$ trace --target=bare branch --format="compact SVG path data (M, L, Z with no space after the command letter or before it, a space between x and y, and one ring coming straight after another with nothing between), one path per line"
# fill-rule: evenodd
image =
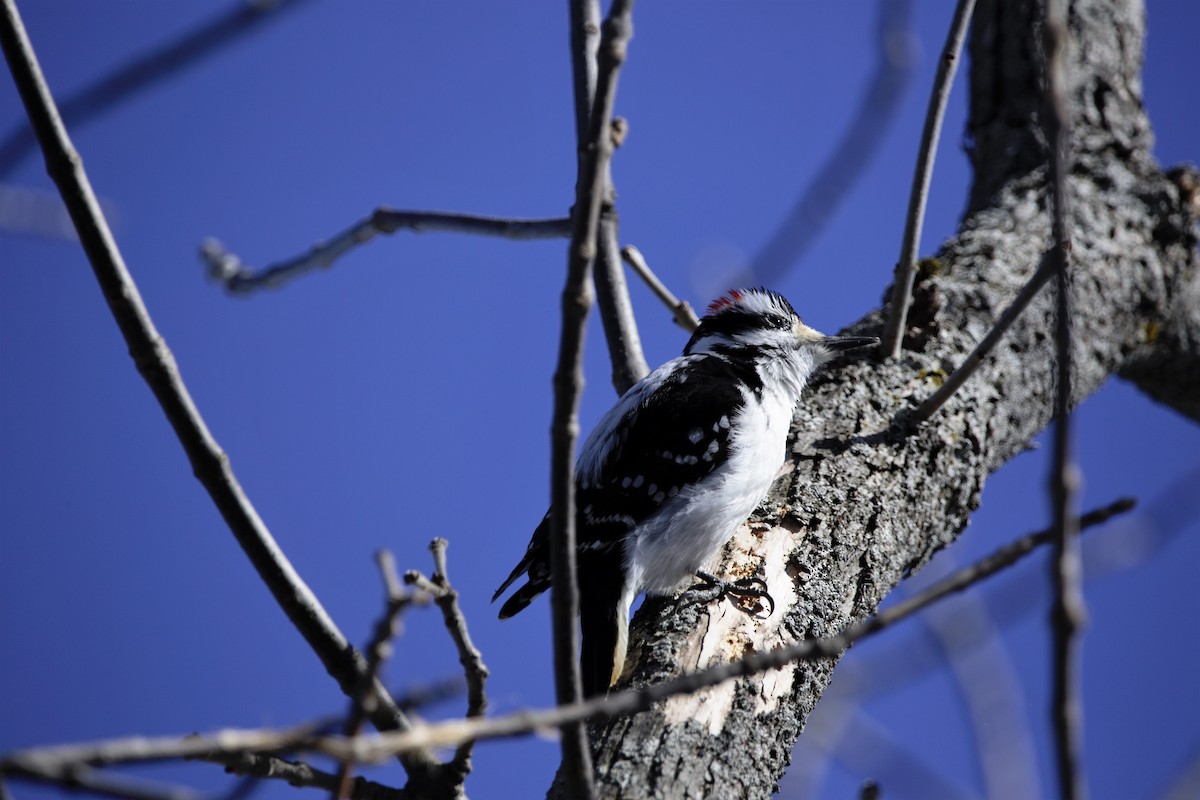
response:
M244 752L315 751L340 759L352 758L359 763L375 763L401 753L461 745L470 740L510 737L536 731L547 731L586 719L605 719L642 710L664 699L795 662L835 656L856 641L875 635L946 597L970 587L1007 568L1053 539L1054 529L1047 529L1018 539L922 591L831 637L800 641L789 646L750 655L738 661L724 663L655 684L628 689L572 705L543 710L523 711L502 717L456 720L431 725L419 724L404 732L388 732L369 739L315 735L321 726L312 724L289 731L228 730L205 736L122 739L21 750L0 756L0 775L13 774L21 769L60 770L72 765L96 765L156 761L173 758L199 758L211 760ZM1135 507L1132 499L1122 499L1079 517L1080 530L1096 526Z
M490 672L483 662L481 654L470 638L465 616L458 603L458 594L449 581L446 563L446 550L448 543L446 539L438 537L431 541L429 548L433 556L435 570L431 580L413 570L406 574L406 581L430 592L442 613L445 625L456 647L466 680L468 699L467 718L483 717L487 707L486 682ZM465 742L459 745L452 760L447 766L448 775L459 787L472 769L471 760L473 742Z
M376 554L385 588L385 605L384 612L376 623L372 637L366 649L366 668L351 699L351 706L343 726L343 735L353 738L359 735L366 717L376 705L372 690L384 661L392 654L391 641L399 635L401 627L401 614L409 605L426 601L425 596L405 593L396 574L394 557L388 550L382 549ZM332 791L332 800L348 799L352 781L354 764L352 760L345 760L340 763L336 783Z
M599 0L572 0L569 5L570 15L570 46L572 63L573 103L577 146L582 150L591 136L591 115L595 100L598 65L597 61L601 30L601 16Z
M920 243L923 220L943 118L974 6L976 0L959 0L951 24L941 56L930 97L911 190L900 256L896 268L890 301L889 315L879 351L882 357L896 357L900 354L916 269L916 258Z
M232 754L214 754L207 756L198 756L196 760L204 760L224 765L226 772L258 779L269 779L282 780L295 787L309 787L330 791L337 789L339 785L339 776L318 769L304 762L293 761L277 756L240 752ZM411 792L364 779L360 776L353 779L348 796L354 800L408 800L413 797Z
M689 303L676 297L651 270L639 249L632 245L628 245L620 251L625 262L634 269L655 295L670 309L677 324L689 332L694 331L700 324L699 319Z
M196 735L153 737L132 737L18 750L0 756L0 774L13 775L28 771L49 774L57 774L76 766L96 767L132 763L151 763L183 758L214 760L218 756L230 756L252 751L281 751L298 750L320 740L320 732L328 727L328 720L321 720L282 731L250 730L222 730L204 736Z
M1078 524L1073 515L1080 477L1072 458L1070 424L1072 349L1071 286L1067 269L1071 243L1068 227L1067 189L1070 125L1067 104L1065 53L1068 43L1066 0L1045 0L1042 36L1045 61L1045 99L1042 123L1049 150L1047 169L1052 238L1049 256L1056 280L1055 340L1056 354L1056 380L1054 408L1054 446L1050 488L1053 506L1054 552L1052 572L1055 600L1051 616L1054 642L1053 719L1060 791L1063 800L1080 800L1087 796L1083 765L1079 659L1080 637L1086 616L1082 591Z
M180 37L167 42L90 83L64 99L59 105L61 118L74 130L104 112L112 109L137 92L170 78L225 46L254 31L269 19L280 17L275 13L300 6L299 0L242 0L216 17ZM19 126L10 131L0 143L0 177L8 175L37 147L37 139L31 127Z
M200 256L208 268L210 277L219 282L231 293L240 294L267 288L276 288L314 269L329 267L345 254L380 234L391 234L401 230L417 232L451 232L514 239L537 239L564 238L570 234L570 218L515 219L445 212L398 210L380 206L371 214L333 237L329 242L318 242L306 253L258 270L244 264L238 256L226 250L218 240L210 238L201 244Z
M568 257L568 275L562 295L563 319L558 362L554 378L555 398L552 426L551 528L552 614L557 703L563 706L577 703L582 694L578 660L576 656L578 593L576 577L574 455L579 426L578 409L583 382L582 365L583 337L591 302L591 279L597 248L600 215L613 146L611 126L617 78L632 31L631 12L632 0L615 0L604 24L598 54L598 70L594 102L588 118L588 139L580 148L576 198L572 213L572 237ZM594 796L590 755L584 725L579 720L562 728L563 768L572 797L587 798ZM582 6L572 11L572 21L586 20L588 11ZM587 82L576 77L576 89Z
M350 645L280 549L239 484L225 455L207 428L184 383L167 344L156 329L111 234L82 165L62 123L16 9L13 0L0 0L4 12L0 22L0 42L27 112L45 154L48 171L62 195L104 295L141 375L150 387L187 454L194 471L273 596L345 692L349 694L366 669L361 655ZM372 715L372 723L381 730L405 729L409 723L378 682L373 687L380 706ZM415 753L404 758L411 776L423 780L437 767L431 753Z
M1047 252L1043 257L1036 271L997 320L993 326L959 367L944 381L942 385L910 414L903 415L897 422L900 426L911 428L927 420L942 407L957 390L980 366L1003 336L1053 274L1053 267Z
M618 229L616 214L608 207L602 211L599 229L598 248L594 277L597 294L597 303L602 321L612 365L612 383L618 395L622 395L650 371L642 347L617 243Z

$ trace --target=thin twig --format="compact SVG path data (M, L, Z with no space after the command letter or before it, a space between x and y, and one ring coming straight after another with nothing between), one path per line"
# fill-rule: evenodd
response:
M914 427L932 417L983 362L1003 336L1054 273L1049 251L1042 258L1036 271L1001 315L993 326L970 354L933 394L924 401L911 413L903 414L897 421L898 425L908 428Z
M651 290L671 311L675 322L690 333L699 327L700 321L688 301L678 299L662 282L650 268L640 250L632 245L627 245L621 251L622 258L638 274Z
M1053 718L1060 793L1063 800L1080 800L1088 795L1084 778L1079 671L1081 634L1086 618L1082 587L1077 521L1073 514L1080 477L1072 458L1070 425L1072 348L1070 284L1068 266L1071 243L1068 227L1067 185L1070 127L1066 85L1067 9L1065 0L1048 0L1044 3L1043 46L1045 61L1045 94L1043 128L1049 151L1047 171L1051 216L1052 244L1049 256L1056 279L1055 343L1056 347L1056 379L1054 410L1053 462L1049 482L1053 506L1054 550L1051 579L1056 593L1051 617L1054 643Z
M240 752L231 754L214 754L195 758L223 765L228 773L259 779L283 780L293 787L310 787L332 792L340 786L339 776L316 768L302 761L293 761L277 756ZM368 780L360 776L353 779L348 796L354 800L410 800L413 796L411 792Z
M193 757L207 760L248 751L312 751L338 758L353 758L360 763L379 762L399 753L438 747L455 747L466 741L518 736L534 731L547 731L586 719L606 719L643 710L664 699L800 661L834 657L856 641L875 635L950 595L966 589L1011 566L1053 539L1054 530L1047 529L1018 539L922 591L832 637L802 641L778 649L751 654L738 661L713 665L703 670L650 685L623 690L568 706L518 712L502 717L457 720L429 725L414 725L411 730L354 739L315 735L320 726L314 724L288 731L228 730L205 736L121 739L20 750L0 756L0 776L23 768L60 769L72 764L99 765ZM1135 501L1125 498L1083 515L1078 521L1081 530L1096 526L1135 507Z
M343 726L343 735L353 738L359 735L366 717L376 704L371 689L378 679L379 672L383 664L391 654L391 643L401 632L401 615L408 606L423 601L423 596L405 593L396 573L394 558L390 551L381 548L376 555L377 561L385 587L385 599L384 610L375 625L372 637L366 648L366 668L351 699L351 706ZM335 786L332 790L332 800L348 799L353 777L354 762L348 759L340 763Z
M882 143L896 114L911 71L913 45L910 28L914 0L895 0L876 4L878 11L875 52L878 58L874 71L842 138L771 237L754 258L751 267L756 280L766 285L776 284L782 274L803 257L864 172Z
M350 693L366 668L361 655L349 644L280 549L236 479L227 457L207 428L182 379L169 347L156 329L111 234L82 165L82 161L67 135L12 0L0 0L4 11L0 24L0 40L11 72L47 160L47 169L64 199L99 284L138 369L155 396L185 450L194 471L272 595L346 693ZM371 722L381 730L407 729L409 722L393 703L381 684L373 688L380 702ZM404 760L411 776L426 778L437 766L431 753L415 753Z
M458 593L448 579L446 552L448 541L440 537L432 540L429 547L432 554L435 569L431 579L415 571L407 572L405 581L423 589L433 596L443 615L444 623L457 650L467 686L468 704L466 716L470 718L483 717L487 708L486 682L490 674L470 636L465 616L458 603ZM447 764L447 778L460 787L472 768L471 759L474 742L465 742L459 745L452 760Z
M175 76L185 69L259 28L268 19L279 18L279 12L300 6L299 0L243 0L219 15L177 38L171 40L104 75L64 98L59 105L61 117L74 131L103 112L111 110L137 92ZM37 148L37 139L30 127L20 126L10 131L0 143L0 178L6 176L19 165L22 160Z
M570 49L572 62L573 106L577 146L582 150L591 136L591 115L595 100L598 66L597 61L601 30L601 16L599 0L573 0L569 3L570 23ZM581 172L577 177L577 182L582 176Z
M215 760L217 756L230 756L250 752L315 750L314 744L323 740L322 732L328 728L328 720L321 720L284 730L250 730L226 729L203 735L148 737L141 736L23 749L0 755L0 775L15 775L28 771L44 774L57 774L77 766L97 767L135 763L153 763L179 759Z
M577 703L582 695L579 665L576 655L578 592L576 577L574 455L579 426L578 411L583 382L582 363L584 330L591 305L591 277L596 256L600 211L607 183L607 166L613 150L611 123L618 75L632 31L631 12L632 0L615 0L603 28L598 53L598 70L594 102L589 117L587 144L580 149L567 278L562 294L562 326L558 361L554 377L555 399L552 425L551 494L551 519L552 619L557 703L564 706ZM594 796L590 755L582 720L563 726L561 741L564 771L570 796L580 798ZM587 19L585 10L572 11L572 19Z
M618 395L622 395L650 371L642 348L618 246L618 230L617 217L608 204L602 211L599 228L597 257L594 272L598 308L602 320L612 367L612 383Z
M200 255L213 279L221 283L229 293L242 294L266 288L276 288L312 270L329 267L345 254L380 234L391 234L403 229L418 232L451 232L514 239L537 239L566 238L570 233L570 218L515 219L445 212L400 210L380 206L368 216L324 242L319 242L303 254L258 270L244 264L239 257L225 249L217 239L209 238L201 244Z
M923 221L943 118L974 6L976 0L958 0L938 66L927 109L910 196L900 256L896 269L889 306L889 314L879 351L882 357L897 357L900 353L916 270L916 258L920 243Z

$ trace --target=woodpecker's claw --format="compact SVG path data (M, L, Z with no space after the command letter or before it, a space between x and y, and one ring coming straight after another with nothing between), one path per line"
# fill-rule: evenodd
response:
M766 601L768 609L764 619L771 616L775 610L775 602L767 590L767 584L762 578L756 577L745 578L734 581L725 581L703 571L697 571L696 576L702 582L685 591L684 596L694 602L707 603L717 599L733 597L742 600L753 598ZM762 604L755 603L755 608L751 610L737 602L733 602L734 606L747 613L757 617L762 609Z

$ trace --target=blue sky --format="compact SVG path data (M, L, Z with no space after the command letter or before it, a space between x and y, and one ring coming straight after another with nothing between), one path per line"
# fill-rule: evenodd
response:
M131 271L203 414L270 529L348 637L362 643L382 605L372 552L388 546L403 568L430 569L426 543L435 535L450 539L449 568L488 666L492 713L552 702L547 603L501 624L488 601L546 510L551 392L565 254L564 242L510 242L430 233L379 238L335 266L276 291L232 299L206 280L196 251L212 235L253 265L290 257L382 205L529 217L564 215L572 201L575 161L564 4L346 4L309 0L262 30L72 132ZM0 243L0 749L68 740L287 724L345 710L345 701L262 587L198 483L162 415L133 367L77 244L6 226ZM844 134L875 60L874 4L723 4L641 3L616 105L631 130L614 163L623 243L637 244L670 287L699 306L734 281ZM1200 480L1200 429L1115 381L1082 406L1075 420L1086 507L1134 493L1144 508L1097 538L1098 565L1086 588L1091 620L1083 650L1090 788L1097 799L1152 796L1200 750L1196 569L1200 564L1200 530L1193 499ZM775 283L813 327L832 332L879 304L897 254L925 100L952 3L917 3L913 74L881 147L805 257ZM68 94L130 58L212 17L213 3L39 1L20 5L53 91ZM899 688L852 705L969 797L984 791L954 673L939 666ZM1197 159L1200 92L1190 70L1200 7L1184 0L1150 2L1145 94L1163 164ZM1035 780L1050 788L1045 562L1038 557L982 595L995 618L1031 606L1005 628L1004 653L1036 755ZM946 558L962 563L1048 521L1045 451L1019 456L988 483L980 512ZM479 797L527 797L545 791L558 758L553 742L534 740L480 744L468 791ZM966 103L960 87L948 113L921 253L953 233L969 176L960 145ZM411 613L386 678L397 689L457 674L457 660L434 612ZM648 361L657 364L676 354L687 338L646 290L632 287ZM588 428L615 398L596 321L589 331L582 422ZM839 766L785 777L782 796L849 797L864 775ZM930 626L916 621L854 651L841 672L930 645ZM218 791L231 780L209 765L146 768L142 773ZM3 180L3 189L50 190L39 159L28 159ZM24 120L11 82L0 79L0 137ZM431 717L460 714L461 700L429 710ZM16 785L18 799L53 794ZM371 777L400 782L391 766Z

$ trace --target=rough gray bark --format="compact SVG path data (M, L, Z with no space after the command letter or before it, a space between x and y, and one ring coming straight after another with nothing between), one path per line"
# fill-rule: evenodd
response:
M882 364L858 362L820 380L795 414L792 471L732 544L722 571L737 575L762 569L781 611L759 622L725 606L681 606L670 600L648 602L635 620L629 680L641 684L805 637L829 635L873 612L883 595L963 531L988 475L1022 450L1049 422L1053 401L1053 286L1045 288L982 368L934 418L906 437L894 432L893 421L930 393L941 374L959 364L1035 269L1049 241L1043 174L1045 154L1036 117L1040 96L1034 0L980 1L971 40L971 131L975 180L963 226L919 275L903 356ZM1128 378L1153 398L1200 421L1200 281L1196 245L1196 175L1186 170L1163 174L1150 156L1151 132L1140 97L1143 8L1135 0L1076 0L1071 7L1068 65L1074 130L1070 182L1075 325L1075 402L1096 390L1113 374ZM829 680L835 661L804 664L666 702L643 713L592 728L599 795L628 798L769 797L788 762L793 745ZM853 333L880 334L886 312L882 308L851 327ZM550 796L564 796L557 783Z

